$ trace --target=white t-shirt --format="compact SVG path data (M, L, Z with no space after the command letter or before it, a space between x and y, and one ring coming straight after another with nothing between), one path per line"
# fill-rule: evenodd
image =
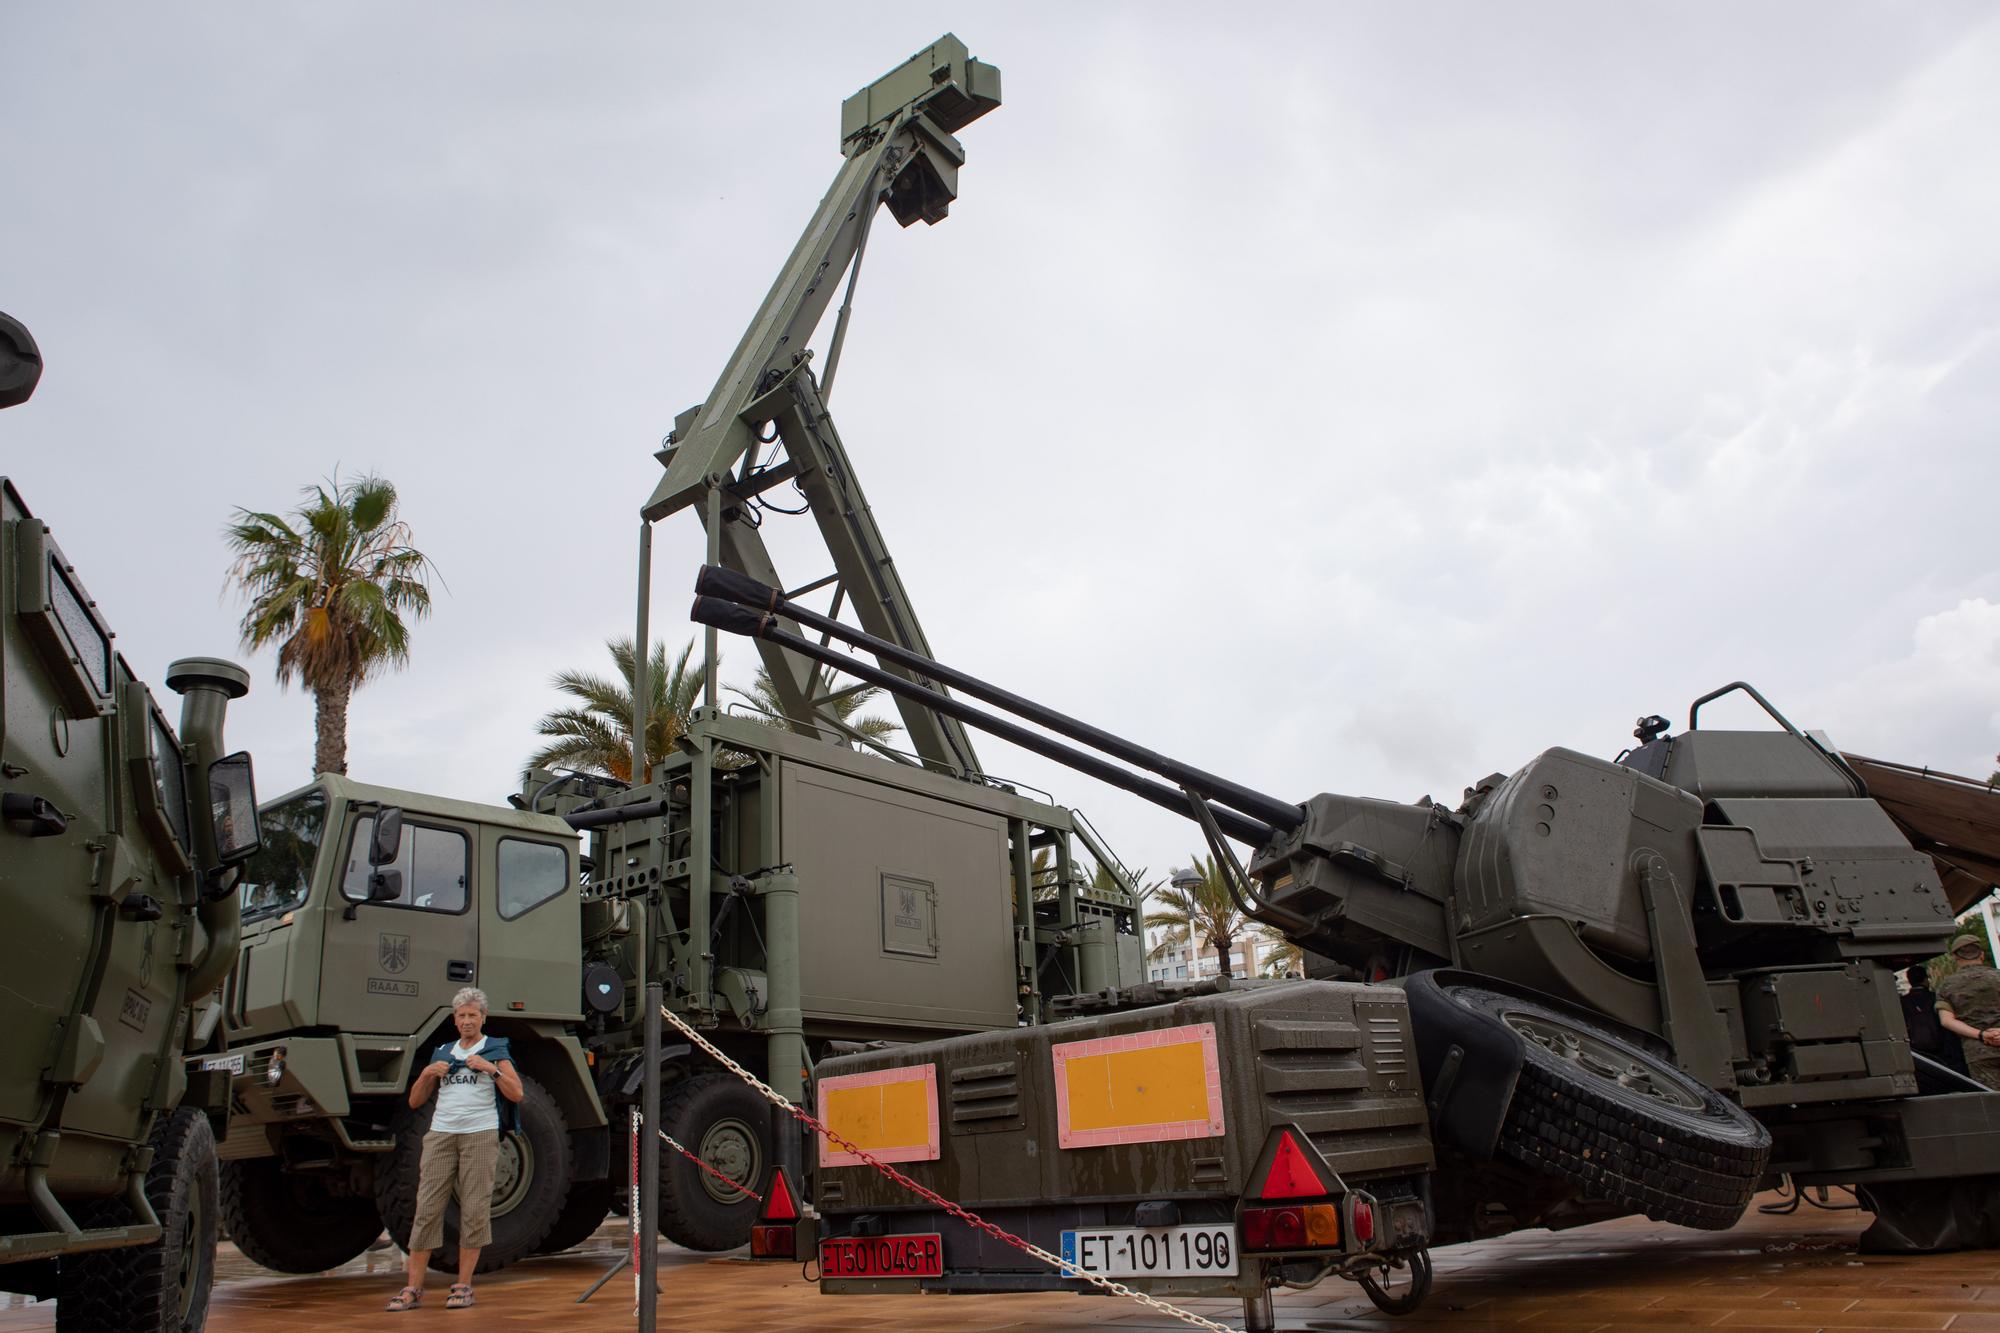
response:
M451 1069L444 1077L439 1089L431 1127L434 1132L453 1133L471 1133L498 1128L497 1092L494 1075L470 1069L465 1063L467 1058L480 1052L488 1043L484 1033L470 1048L456 1042L449 1051Z

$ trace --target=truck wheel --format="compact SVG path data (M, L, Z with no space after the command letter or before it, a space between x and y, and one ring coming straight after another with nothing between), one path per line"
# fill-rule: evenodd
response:
M145 1183L148 1200L163 1226L163 1239L155 1244L69 1256L60 1261L61 1290L56 1309L57 1333L199 1333L205 1320L214 1273L217 1217L216 1146L205 1114L183 1108L159 1117L150 1140L155 1155ZM90 1210L86 1225L113 1225L132 1220L122 1200L109 1200Z
M662 1096L661 1117L664 1131L731 1181L759 1192L773 1156L768 1107L748 1086L723 1071L709 1070L680 1082ZM713 1252L747 1245L760 1206L753 1197L734 1190L662 1143L660 1160L659 1231L668 1239L688 1249Z
M569 1133L564 1116L548 1092L530 1076L523 1074L524 1099L519 1105L520 1130L501 1134L491 1217L491 1242L482 1248L476 1272L494 1272L536 1252L553 1227L567 1195L571 1172ZM415 1217L423 1138L431 1123L431 1107L400 1111L395 1124L397 1146L376 1169L376 1204L394 1242L407 1252ZM441 1246L432 1255L430 1266L440 1272L456 1272L460 1206L455 1198L446 1208Z
M576 1181L571 1184L568 1196L549 1233L535 1250L536 1254L555 1254L571 1249L588 1239L603 1222L610 1211L613 1189L612 1182L608 1180Z
M1478 988L1454 986L1449 992L1456 1001L1504 1025L1521 1039L1527 1056L1499 1138L1500 1154L1578 1187L1586 1196L1625 1205L1655 1220L1701 1229L1724 1230L1738 1222L1761 1177L1772 1144L1767 1130L1739 1105L1681 1071L1669 1061L1557 1007Z
M245 1257L262 1267L283 1273L308 1274L329 1271L362 1254L384 1229L373 1198L362 1196L335 1196L319 1177L286 1171L280 1158L268 1157L222 1163L220 1171L220 1214L225 1231Z

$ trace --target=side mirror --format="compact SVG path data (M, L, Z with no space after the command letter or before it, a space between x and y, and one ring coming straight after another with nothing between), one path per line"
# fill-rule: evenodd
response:
M42 373L42 358L35 341L24 325L4 314L0 314L0 408L13 407L25 402L31 396Z
M368 882L368 902L393 901L401 897L403 889L403 877L400 869L380 869L371 873Z
M211 809L218 863L224 866L233 865L255 854L262 846L261 828L258 816L251 757L247 751L241 751L210 763L208 776Z
M370 867L378 867L392 864L399 856L403 821L403 812L400 807L380 808L375 817L369 855Z

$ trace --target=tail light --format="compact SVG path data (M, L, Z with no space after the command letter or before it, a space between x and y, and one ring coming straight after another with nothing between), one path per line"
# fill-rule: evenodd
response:
M751 1253L753 1258L790 1260L795 1257L796 1227L800 1212L783 1169L774 1170L764 1196L764 1202L759 1221L753 1225L751 1235Z
M790 1224L776 1225L754 1224L751 1233L751 1257L758 1259L792 1260L795 1256L795 1226Z
M1331 1197L1343 1190L1339 1180L1316 1154L1301 1144L1292 1127L1281 1128L1269 1148L1261 1178L1249 1193L1240 1220L1241 1245L1245 1251L1299 1251L1340 1249L1342 1244L1341 1199ZM1267 1206L1277 1201L1288 1201L1279 1206ZM1371 1234L1374 1219L1367 1221ZM1350 1216L1350 1228L1357 1225Z
M1338 1248L1340 1244L1339 1210L1336 1205L1323 1203L1275 1208L1250 1208L1243 1212L1241 1222L1242 1245L1245 1250L1297 1250Z
M1350 1231L1355 1240L1364 1247L1373 1241L1375 1230L1374 1210L1371 1202L1365 1197L1356 1197L1352 1202L1350 1221Z

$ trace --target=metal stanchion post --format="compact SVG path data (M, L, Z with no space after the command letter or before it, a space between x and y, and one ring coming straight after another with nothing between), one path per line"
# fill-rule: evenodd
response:
M767 1061L773 1089L797 1104L804 1105L806 1054L801 1007L800 972L799 892L797 874L788 866L773 871L760 882L765 906L768 968ZM790 1115L772 1107L771 1120L776 1161L800 1201L807 1200L803 1128Z
M642 1112L644 1123L639 1145L641 1217L636 1223L642 1228L640 1249L638 1333L655 1333L657 1309L657 1211L659 1190L660 1072L662 985L655 980L645 988L644 1045L644 1075L642 1085Z

